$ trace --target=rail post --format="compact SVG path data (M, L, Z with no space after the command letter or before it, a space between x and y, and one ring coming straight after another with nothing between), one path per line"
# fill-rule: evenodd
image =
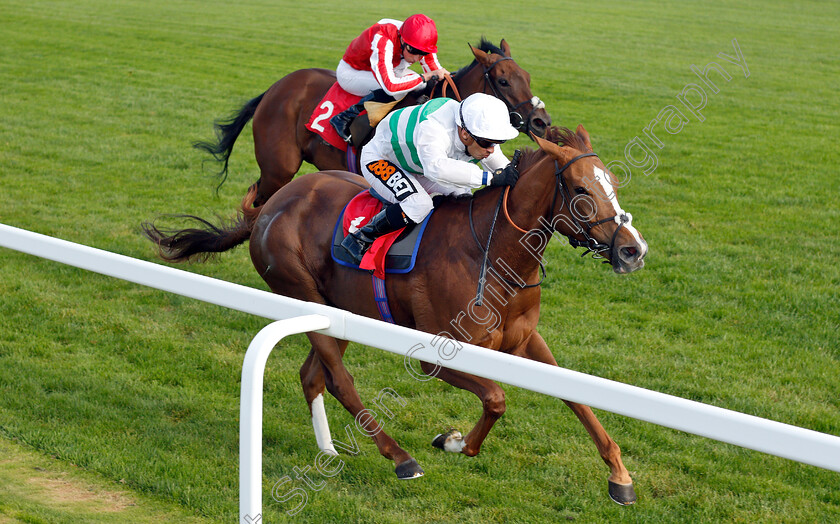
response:
M329 328L331 319L322 315L312 314L275 321L265 327L252 339L244 359L241 384L240 419L240 524L259 524L262 519L262 425L264 372L268 357L275 346L286 336Z

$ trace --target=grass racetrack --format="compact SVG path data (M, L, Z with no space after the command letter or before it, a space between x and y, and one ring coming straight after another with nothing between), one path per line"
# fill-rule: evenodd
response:
M488 3L431 1L415 6L437 21L441 62L452 71L471 62L467 42L506 40L557 124L572 128L583 123L603 160L642 159L641 143L656 156L656 166L636 167L618 197L651 247L645 269L623 278L560 241L550 244L540 329L562 367L840 436L840 157L838 153L840 4L833 2L561 2ZM155 262L154 248L140 234L139 223L169 213L230 217L258 173L249 126L235 146L230 175L217 194L213 166L190 143L213 136L211 125L286 74L302 67L334 67L350 39L381 17L404 18L415 11L401 4L267 1L220 2L2 0L0 12L0 223ZM140 514L178 522L233 522L238 514L238 416L241 363L248 344L265 320L0 248L0 522L141 522ZM434 435L450 427L469 431L481 412L477 398L438 381L418 382L406 374L401 357L352 344L345 359L364 401L389 386L407 400L386 429L426 470L425 478L401 483L370 441L359 438L360 453L342 456L343 471L311 489L293 471L311 466L318 453L297 372L309 348L303 335L288 339L269 359L265 390L263 522L463 523L606 522L840 522L840 477L835 473L597 410L598 416L623 453L640 498L634 507L617 507L606 495L608 471L581 425L561 401L506 386L508 410L475 458L438 452L429 445ZM58 503L26 471L78 469L83 487L99 501L82 511ZM211 262L181 268L265 290L242 247ZM656 128L657 145L644 130L671 105L687 116L677 132ZM353 418L330 396L325 403L335 439ZM294 486L308 495L303 509L289 516L301 498L282 499ZM131 504L96 505L116 491ZM506 153L533 144L522 137L503 146ZM695 75L713 61L725 71L707 70L709 85ZM286 475L293 481L271 492Z

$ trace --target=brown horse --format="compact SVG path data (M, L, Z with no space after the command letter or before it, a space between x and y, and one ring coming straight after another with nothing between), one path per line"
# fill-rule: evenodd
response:
M387 276L387 294L394 320L398 324L556 366L555 357L535 328L539 320L541 259L547 242L555 232L567 236L573 245L585 247L605 259L617 273L628 273L643 267L648 244L632 225L632 217L620 208L615 193L615 180L592 150L588 134L580 125L576 133L551 127L547 140L536 138L541 150L525 152L520 163L521 178L508 192L498 187L485 188L468 197L443 199L431 217L412 272ZM369 273L335 264L330 255L333 227L345 203L368 186L362 178L345 172L329 171L301 176L277 192L259 210L256 220L243 215L228 227L194 229L162 231L146 223L145 232L158 245L165 260L177 260L227 250L249 239L251 256L255 268L274 292L299 299L333 306L378 319ZM310 407L319 447L326 453L336 453L329 439L322 397L325 387L355 417L360 417L382 455L394 461L399 478L411 478L424 474L418 463L389 436L367 412L341 359L349 342L316 333L308 333L312 348L300 371L303 390ZM438 436L433 443L439 448L475 456L489 431L506 409L503 389L491 380L423 363L423 371L480 397L484 411L474 428L464 438L457 431ZM620 451L588 406L566 401L589 433L610 470L609 494L620 505L636 501L631 478L622 461ZM476 284L487 260L495 281L486 280L482 305L476 305Z
M323 97L335 81L335 73L331 69L300 69L280 79L264 93L248 102L228 120L216 123L217 142L197 142L195 146L212 154L216 160L224 164L220 174L223 183L227 173L228 163L235 141L249 120L253 119L253 133L256 159L261 171L254 207L262 205L272 194L291 180L300 168L303 161L311 163L321 170L348 170L345 153L327 143L316 134L308 130L305 125ZM470 47L476 60L454 74L453 80L463 98L476 92L484 92L502 99L507 105L520 131L543 136L551 121L550 117L530 90L530 75L511 58L510 49L504 39L498 48L482 38L479 48ZM409 94L401 104L413 104L417 97ZM443 89L436 89L432 95L440 95Z

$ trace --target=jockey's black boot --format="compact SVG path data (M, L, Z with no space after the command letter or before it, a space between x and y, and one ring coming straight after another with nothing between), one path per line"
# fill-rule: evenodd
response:
M411 223L411 219L407 218L402 211L399 204L390 204L372 218L366 225L344 238L341 245L354 261L356 264L360 264L365 253L372 243L379 237L383 235L397 230Z
M334 116L330 119L330 123L335 129L340 138L347 142L350 142L350 126L353 121L364 109L364 103L368 101L386 102L395 100L382 89L377 89L361 99L355 104L344 111Z

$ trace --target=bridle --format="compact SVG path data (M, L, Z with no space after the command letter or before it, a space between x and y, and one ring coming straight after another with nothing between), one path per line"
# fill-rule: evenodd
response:
M486 92L489 85L495 97L503 101L509 109L511 125L519 131L527 133L530 129L530 125L531 117L536 110L544 109L545 105L538 97L534 96L531 99L523 101L514 106L490 78L490 73L495 66L504 61L513 60L511 57L503 57L498 60L489 66L484 67L483 75L485 80L484 87L482 92ZM532 110L528 113L526 118L518 111L520 107L528 103L532 104Z
M576 248L581 247L587 248L581 256L593 253L593 258L606 258L601 254L609 250L611 260L615 260L615 241L621 229L631 221L631 217L625 213L602 219L595 222L584 221L580 219L571 207L572 195L562 175L577 160L588 157L598 157L597 153L591 152L576 156L560 167L555 159L555 175L557 180L553 199L549 214L555 209L558 193L562 192L563 200L569 204L571 218L585 239L583 241L569 236L569 244ZM609 245L598 242L590 234L591 228L616 220L618 225L613 234ZM551 224L550 219L546 224Z
M593 253L593 258L606 258L601 254L609 249L611 255L610 260L614 259L614 252L615 240L621 228L632 221L632 216L624 213L593 222L585 222L579 219L575 213L571 211L572 220L584 237L584 241L569 237L569 244L576 248L581 247L587 248L581 256ZM548 217L543 217L543 225L538 231L548 230L549 235L552 222L550 214L554 211L558 195L562 190L562 198L571 206L572 196L562 175L577 160L587 157L599 157L595 152L578 155L559 168L555 159L555 174L556 180L555 189ZM589 233L593 227L615 220L619 224L614 232L609 245L598 242ZM530 233L514 223L507 210L507 199L510 187L507 187L504 192L503 201L504 214L510 224L519 231L525 234Z
M597 153L591 152L578 155L569 160L561 167L554 160L556 183L551 205L548 211L548 216L541 219L542 227L537 231L546 231L551 234L552 217L559 194L568 203L572 220L585 239L581 240L571 237L567 237L571 246L586 248L582 256L592 253L595 259L603 258L605 263L615 259L615 241L621 229L632 220L626 212L593 222L581 220L572 208L572 195L562 174L578 160L589 157L598 157ZM486 246L482 245L475 231L472 209L473 199L470 199L469 210L469 223L472 235L484 255L480 271L476 302L477 307L481 305L486 278L486 273L489 268L489 250L500 209L504 208L504 215L512 227L525 234L530 233L516 225L511 218L507 210L507 198L511 186L507 186L501 194L491 224ZM618 225L613 234L609 244L600 243L589 234L593 228L611 221L616 221ZM525 284L511 281L503 277L508 284L523 289L539 286L546 277L545 265L540 260L540 267L543 275L540 281L534 284ZM609 261L601 254L607 251L611 254Z

